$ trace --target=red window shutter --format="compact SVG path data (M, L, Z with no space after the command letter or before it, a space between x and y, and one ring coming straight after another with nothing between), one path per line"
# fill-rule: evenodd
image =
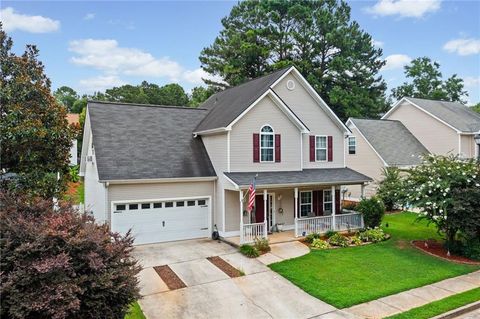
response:
M328 136L328 161L331 162L333 161L333 136Z
M313 135L309 137L310 149L310 162L315 162L316 157L315 154L315 135L314 137Z
M275 134L275 162L281 162L281 138L280 134Z
M335 193L335 208L336 214L340 214L340 199L341 201L340 194L340 190L336 190Z
M253 136L253 162L259 162L260 157L260 153L259 140L260 136L258 133L254 133Z
M324 215L324 213L323 206L324 208L323 201L323 190L319 190L321 191L318 191L319 195L319 207L318 214L319 216Z

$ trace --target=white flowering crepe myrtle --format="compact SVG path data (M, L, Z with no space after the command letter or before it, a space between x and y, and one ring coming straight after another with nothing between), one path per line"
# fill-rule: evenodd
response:
M454 156L439 156L429 155L424 158L423 164L411 169L405 181L405 191L410 203L421 210L422 217L427 219L436 225L440 233L444 233L447 238L447 243L453 241L457 232L463 230L459 219L465 219L465 216L457 216L460 210L455 208L458 200L458 195L465 191L476 191L480 194L480 167L479 162L472 160L462 160ZM480 203L478 208L480 211Z

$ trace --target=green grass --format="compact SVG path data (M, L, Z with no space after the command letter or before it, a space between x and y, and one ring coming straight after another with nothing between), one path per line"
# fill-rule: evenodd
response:
M425 319L429 318L445 313L449 311L469 304L480 300L480 288L476 288L456 295L450 296L446 298L430 303L420 307L412 309L406 312L389 317L387 319L408 319L412 318L419 319Z
M137 302L133 303L130 309L129 314L128 312L124 319L146 319L146 318Z
M271 269L283 276L308 293L338 308L343 308L380 298L389 295L467 273L480 268L478 266L455 264L426 254L412 247L408 241L415 239L440 238L432 224L429 228L425 222L416 222L416 213L402 213L393 215L388 215L384 218L384 222L390 225L385 230L392 235L390 240L380 243L363 246L329 250L313 250L307 255L270 265Z

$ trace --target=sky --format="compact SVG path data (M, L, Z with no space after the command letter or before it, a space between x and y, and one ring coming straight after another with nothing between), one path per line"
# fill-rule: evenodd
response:
M175 2L157 1L142 2L136 1L49 1L1 1L0 18L7 33L14 40L14 52L21 54L26 44L36 44L40 50L40 59L45 65L46 72L52 81L53 90L64 85L72 87L81 94L88 94L124 84L138 84L144 80L161 85L173 82L179 83L188 91L203 83L201 79L209 76L200 68L199 55L202 49L212 44L222 28L221 19L226 16L237 2L231 1L179 1ZM402 84L405 80L403 67L416 57L427 56L440 63L444 79L456 74L465 80L465 89L469 92L468 104L480 103L480 1L414 0L373 0L369 1L347 1L352 9L352 19L357 21L363 29L372 35L375 45L383 49L383 57L388 62L381 72L390 89Z

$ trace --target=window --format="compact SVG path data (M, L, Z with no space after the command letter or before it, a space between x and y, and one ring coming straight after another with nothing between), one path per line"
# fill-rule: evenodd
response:
M183 201L179 201L177 202L176 203L176 207L184 207L185 206L185 202Z
M126 205L124 204L117 204L116 206L116 210L118 211L122 211L126 210Z
M300 192L300 217L307 217L312 211L312 192L310 191L306 191L308 192Z
M327 137L325 136L316 136L315 150L316 156L316 161L326 161L327 159Z
M151 208L151 204L149 203L142 203L141 206L142 209L149 209Z
M166 202L165 205L166 209L167 208L173 207L173 202Z
M198 204L199 206L203 206L206 205L206 201L204 200L198 200Z
M273 130L269 125L262 127L260 137L260 161L263 162L273 162L274 160L274 134Z
M160 202L156 202L158 203L153 203L153 208L162 208L162 203Z
M129 204L129 210L137 210L138 208L138 204Z
M323 193L324 210L324 214L328 215L331 214L332 214L332 194L331 190L324 190Z
M195 201L187 201L187 206L195 206Z
M349 154L356 154L356 137L349 137L348 140L348 150Z

